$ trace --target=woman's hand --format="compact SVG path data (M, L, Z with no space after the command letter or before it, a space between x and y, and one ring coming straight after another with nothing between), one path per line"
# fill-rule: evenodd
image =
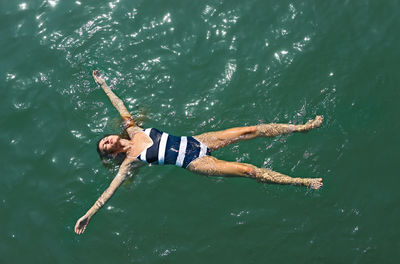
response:
M97 84L101 85L105 83L104 79L101 76L100 78L100 74L98 70L94 70L92 73L93 77Z
M81 234L85 231L86 227L89 222L91 218L91 217L84 215L76 222L75 229L74 229L76 234L80 235Z

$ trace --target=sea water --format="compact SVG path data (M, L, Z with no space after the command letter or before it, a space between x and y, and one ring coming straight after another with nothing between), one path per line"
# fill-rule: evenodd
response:
M161 1L125 0L103 1L29 0L7 1L0 2L0 120L1 124L0 231L0 263L340 263L399 263L399 227L398 119L399 109L399 2L394 0L382 1L271 1L251 0ZM103 92L93 81L90 72L95 69L99 70L133 115L142 117L143 127L155 127L176 135L193 135L235 127L270 122L300 124L321 114L325 118L322 127L307 133L257 139L231 145L212 154L224 160L250 163L296 177L322 177L325 184L320 191L301 187L264 184L248 179L199 176L173 166L145 167L135 174L133 182L120 188L115 195L92 219L83 235L77 236L73 231L76 220L86 212L112 180L116 170L104 168L97 155L95 143L105 133L120 133L120 117Z

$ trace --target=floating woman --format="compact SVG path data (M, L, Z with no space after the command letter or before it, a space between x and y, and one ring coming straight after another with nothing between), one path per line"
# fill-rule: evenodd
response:
M102 88L122 117L129 139L124 139L117 135L110 135L103 138L98 142L97 149L101 159L112 158L123 158L122 163L117 174L109 186L88 211L76 222L75 229L76 234L82 234L93 215L107 202L126 178L128 174L132 169L148 164L155 164L162 165L171 164L199 174L217 176L234 176L245 177L269 183L297 185L318 189L322 186L322 178L295 178L264 168L259 168L253 165L244 163L223 161L211 156L211 152L236 142L261 137L270 137L297 132L304 132L319 127L322 123L322 116L317 116L303 125L281 124L263 124L252 126L232 128L225 130L205 133L194 136L174 136L154 128L143 129L136 124L121 99L116 96L96 70L92 72L94 79Z

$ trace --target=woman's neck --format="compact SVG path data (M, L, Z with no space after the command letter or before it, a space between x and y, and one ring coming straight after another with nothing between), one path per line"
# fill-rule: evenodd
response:
M132 146L132 144L130 140L125 139L121 139L119 140L120 146L116 153L117 154L121 152L125 152L126 153Z
M122 139L118 140L120 141L121 147L125 147L131 145L130 142L130 140L120 138Z

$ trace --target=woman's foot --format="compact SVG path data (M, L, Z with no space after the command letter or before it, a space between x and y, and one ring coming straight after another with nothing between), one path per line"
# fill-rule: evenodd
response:
M306 132L312 129L320 127L323 121L323 117L318 115L319 116L316 116L314 120L309 120L306 124L302 125L295 126L297 127L297 131L302 132Z
M310 179L305 179L305 183L304 185L313 189L320 189L323 185L322 178L308 178Z
M300 185L308 187L314 189L319 189L323 186L322 179L323 178L293 178L270 170L265 168L262 168L260 172L255 177L258 181L262 182L279 184L296 185Z

